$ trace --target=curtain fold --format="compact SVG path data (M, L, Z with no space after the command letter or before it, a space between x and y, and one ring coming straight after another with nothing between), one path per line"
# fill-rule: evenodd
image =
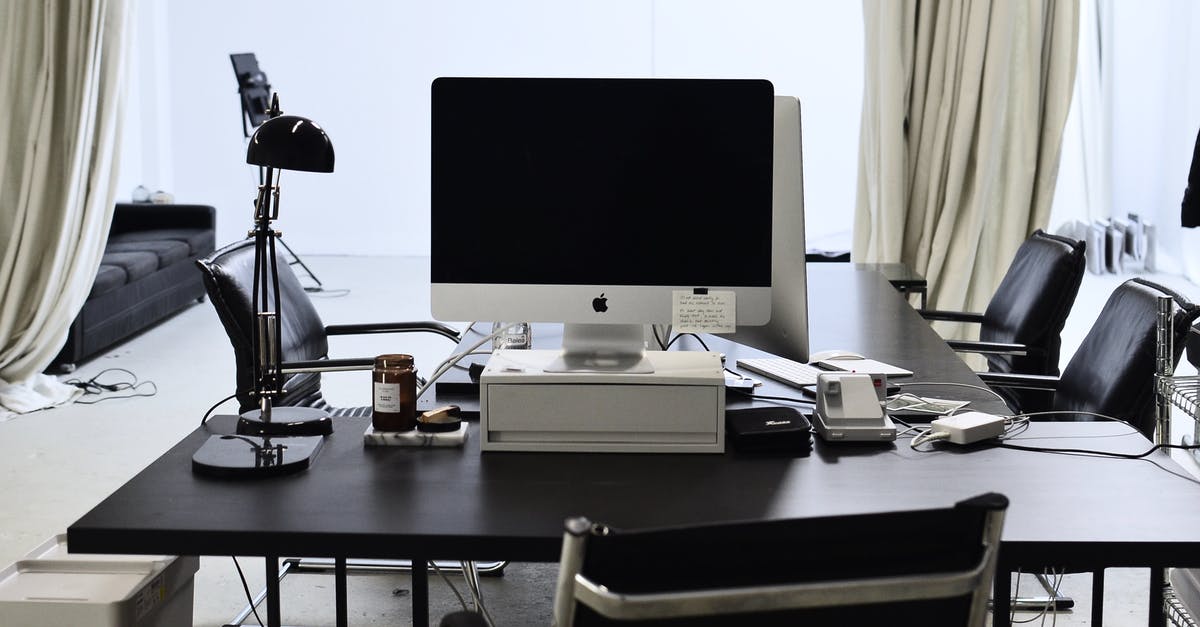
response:
M1048 222L1063 131L1073 87L1078 29L1078 0L864 0L866 63L853 257L860 262L905 262L929 280L931 308L983 311L1022 240Z
M0 109L8 113L0 125L0 325L0 417L58 403L74 395L51 378L40 374L61 348L69 326L85 300L102 256L115 200L116 167L124 81L128 11L125 0L38 1L0 3L0 56L7 61L0 69Z

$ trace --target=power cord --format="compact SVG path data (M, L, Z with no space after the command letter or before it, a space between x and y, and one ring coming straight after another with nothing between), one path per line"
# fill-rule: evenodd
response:
M236 397L236 392L224 398L217 402L208 409L201 418L200 425L201 427L205 424L213 412L222 404Z
M495 625L494 620L483 603L479 575L474 562L466 561L461 562L462 572L469 591L471 595L474 608L473 610L468 606L465 599L442 569L438 565L435 560L427 562L447 585L458 600L464 611L472 611L481 615L487 625L491 627Z
M1056 625L1057 612L1051 612L1054 602L1054 597L1058 598L1065 572L1059 572L1055 569L1043 569L1043 576L1053 577L1052 592L1047 594L1047 601L1035 615L1027 619L1015 620L1016 608L1010 610L1010 624L1025 624L1040 620L1040 624L1044 626L1046 615L1052 615L1052 625ZM1022 571L1017 570L1016 585L1011 598L1019 598Z
M457 588L442 570L435 561L429 561L428 563L432 566L434 570L443 580L458 600L461 606L464 611L471 611L464 598Z
M997 448L1045 453L1089 456L1122 459L1143 459L1162 449L1191 450L1200 450L1200 444L1155 444L1142 453L1124 453L1094 449L1088 449L1061 447L1042 447L1014 444L1009 441L1016 435L1028 429L1030 424L1030 417L1041 415L1087 415L1129 426L1132 434L1140 433L1132 424L1122 419L1096 412L1080 411L1042 411L995 418L1004 420L1004 433L990 446ZM938 430L936 425L910 440L910 447L921 452L933 452L929 450L920 451L917 447L923 443L950 439L952 434L944 430Z
M709 351L710 349L701 337L695 333L680 333L670 340L663 348L663 350L669 350L672 345L681 338L685 336L692 336L700 344L705 351Z
M942 386L963 387L977 390L985 392L995 397L1007 406L1007 402L1005 401L1004 397L988 387L970 384L954 382L909 382L905 383L894 383L901 388L919 386ZM889 384L893 383L889 379Z
M139 381L135 373L127 369L121 368L106 368L88 380L72 379L64 381L65 384L73 386L83 391L83 397L92 396L98 396L107 393L126 391L132 390L132 393L99 398L91 401L79 400L73 402L88 405L110 400L155 396L158 392L156 384L152 380ZM133 381L118 381L114 383L103 383L99 381L102 376L111 372L120 372L128 374ZM138 390L145 386L149 386L151 391L146 393Z
M665 325L651 324L651 328L655 341L661 350L667 350L668 346L667 342L662 338L670 336L671 325ZM662 335L660 335L660 327L662 327Z
M483 602L483 597L481 584L478 571L474 562L465 561L461 563L464 576L473 599L476 609L484 618L489 627L493 627L495 622Z
M260 627L263 627L264 623L258 613L244 573L236 556L231 556L238 573L243 589L252 612L256 619Z
M438 365L425 383L416 391L416 398L419 399L433 384L439 378L448 371L456 364L467 356L472 354L481 346L485 343L503 334L517 324L511 323L486 335L464 351L450 355ZM472 323L470 329L476 323Z
M934 452L931 450L921 450L916 447L927 442L946 440L950 438L950 434L945 432L936 432L931 429L926 429L910 440L910 448L919 452Z
M1185 445L1181 444L1156 444L1144 452L1140 453L1122 453L1090 449L1061 448L1045 447L1035 447L1011 444L1004 442L994 443L994 447L1025 451L1087 456L1106 457L1121 459L1143 459L1162 449L1191 450L1200 450L1200 444Z

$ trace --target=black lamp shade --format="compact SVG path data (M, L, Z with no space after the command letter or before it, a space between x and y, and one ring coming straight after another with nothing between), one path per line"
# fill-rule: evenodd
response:
M330 140L322 128L313 121L299 116L283 115L266 120L259 126L250 139L247 155L247 163L281 169L314 172L332 172L334 168L334 150Z

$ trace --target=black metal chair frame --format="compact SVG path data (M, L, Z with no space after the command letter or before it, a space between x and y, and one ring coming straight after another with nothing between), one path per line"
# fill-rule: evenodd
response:
M588 551L605 550L594 544L608 536L639 532L620 532L580 517L566 521L554 609L556 627L573 627L579 605L613 621L664 620L724 616L743 623L747 614L757 615L783 611L838 608L848 611L856 607L911 601L929 601L970 597L968 625L985 625L992 577L994 573L1007 499L995 493L968 499L940 513L972 508L981 515L974 539L981 549L973 562L922 570L910 563L899 567L887 561L887 556L877 557L884 568L860 577L839 575L815 578L796 572L794 577L766 575L754 582L755 555L738 556L736 564L713 564L718 570L740 572L731 578L738 582L699 586L656 584L653 590L630 591L603 579L590 576ZM905 515L931 515L928 511L729 524L652 531L648 542L682 542L685 546L707 538L709 542L727 542L760 531L773 534L784 528L800 544L819 537L833 525L847 525L851 528L877 529L881 537L895 530L892 526ZM628 564L628 570L637 570L636 564Z

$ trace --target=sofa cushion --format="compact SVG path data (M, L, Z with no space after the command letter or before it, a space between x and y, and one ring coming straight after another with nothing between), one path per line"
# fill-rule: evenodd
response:
M127 282L132 282L149 275L158 269L158 256L152 252L107 252L103 255L101 265L119 266L125 273Z
M158 257L158 268L164 268L174 263L186 260L190 252L190 248L187 242L171 239L163 239L165 240L113 242L108 244L105 249L105 253L130 252L152 252Z
M161 240L174 240L186 242L190 249L190 255L195 256L206 254L212 251L215 245L215 232L211 229L185 228L176 228L172 229L154 229L124 232L110 235L108 241L110 246L114 243L139 242Z
M127 274L121 266L102 264L99 268L91 290L88 296L88 300L113 290L123 285L127 282Z

